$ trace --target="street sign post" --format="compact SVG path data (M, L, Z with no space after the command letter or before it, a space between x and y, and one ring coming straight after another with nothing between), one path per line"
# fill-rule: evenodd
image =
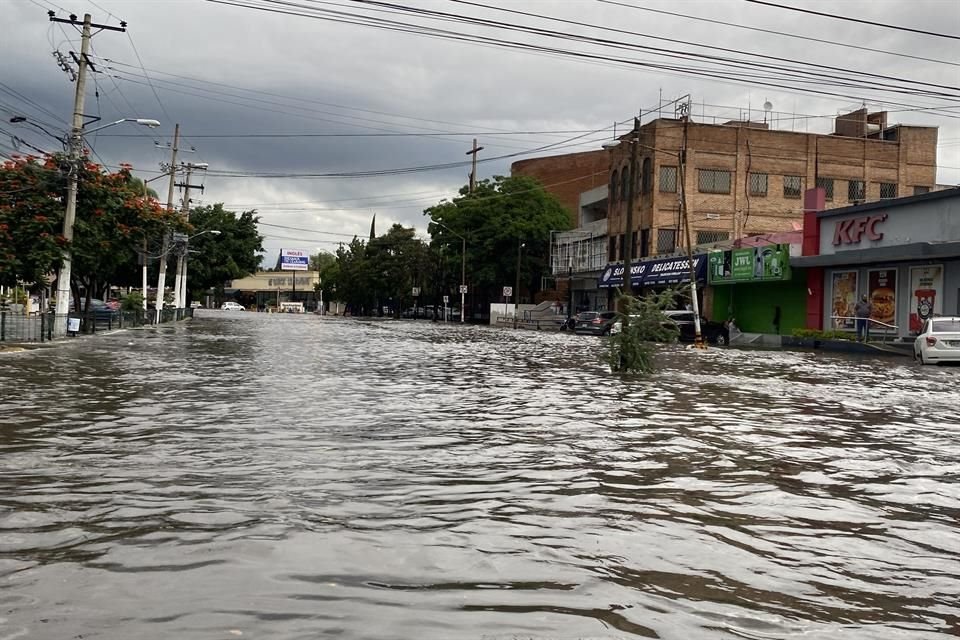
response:
M503 289L503 297L508 298L512 297L513 286L504 286Z

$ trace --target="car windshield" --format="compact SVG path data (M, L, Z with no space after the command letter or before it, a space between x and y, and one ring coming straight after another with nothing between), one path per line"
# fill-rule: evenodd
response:
M960 333L960 318L950 318L948 319L939 319L933 320L931 331L935 333Z

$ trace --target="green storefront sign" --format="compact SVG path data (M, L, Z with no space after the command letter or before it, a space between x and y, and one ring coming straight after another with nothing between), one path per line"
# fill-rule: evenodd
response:
M728 284L742 282L778 281L790 279L789 254L789 243L711 252L709 256L709 267L708 280L709 284Z

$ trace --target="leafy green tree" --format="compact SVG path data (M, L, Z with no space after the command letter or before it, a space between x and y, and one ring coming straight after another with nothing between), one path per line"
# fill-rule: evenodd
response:
M190 241L190 250L188 278L188 298L212 288L218 305L224 300L224 286L228 281L244 277L257 271L261 261L263 235L259 234L257 226L259 219L255 211L245 211L240 214L224 209L222 202L211 206L196 207L191 210L190 219L193 235L208 230L220 231L219 235L207 234L199 235Z
M610 337L609 363L613 371L620 372L649 373L654 369L653 357L655 352L654 342L673 342L678 337L679 331L676 325L668 320L663 311L672 306L677 298L677 291L668 289L662 292L649 294L643 297L637 297L627 294L620 294L618 298L620 331Z
M428 227L434 248L445 247L442 270L445 275L443 286L445 291L454 292L460 279L462 243L460 236L466 238L466 273L475 305L479 306L499 299L502 285L513 285L517 276L517 256L519 244L524 243L520 272L521 289L531 295L538 290L541 276L549 270L549 243L551 231L568 229L570 224L568 213L554 196L546 191L537 179L524 176L507 177L496 176L491 180L481 180L470 194L466 186L460 190L461 196L425 209L432 222Z

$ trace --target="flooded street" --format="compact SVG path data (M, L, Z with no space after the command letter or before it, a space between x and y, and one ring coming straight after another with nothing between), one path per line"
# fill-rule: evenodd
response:
M706 355L665 347L656 377L613 377L603 363L604 341L591 337L404 322L212 312L176 327L118 333L51 349L0 356L0 639L261 638L487 639L667 638L925 639L960 635L960 368L921 368L902 358L855 358L826 354L711 349Z

